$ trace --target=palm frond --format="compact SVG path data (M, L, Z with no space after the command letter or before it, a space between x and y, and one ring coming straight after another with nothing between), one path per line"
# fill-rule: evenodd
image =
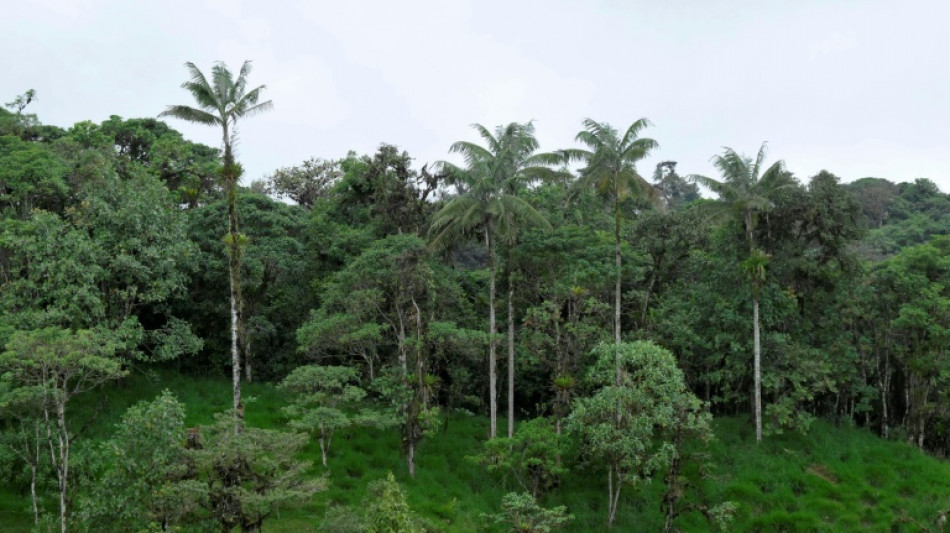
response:
M754 165L752 168L752 176L760 176L760 172L763 164L768 152L767 142L763 142L760 148L756 157Z
M205 111L182 105L173 105L168 107L157 116L162 117L172 117L196 123L210 125L220 125L221 122L219 117Z
M639 136L640 131L653 124L648 119L644 118L640 118L629 126L619 144L621 146L626 146Z
M564 163L587 161L593 157L593 152L581 149L562 149L557 152L563 159Z
M224 63L219 61L215 63L212 69L212 76L214 92L219 102L225 103L234 101L233 96L233 88L234 84L231 72Z
M462 155L467 165L471 166L475 165L480 161L485 161L493 159L493 154L490 150L472 142L464 141L458 141L450 146L449 153L456 153Z
M244 109L242 111L239 115L235 115L235 120L239 116L242 118L249 118L255 116L259 114L273 109L273 102L269 100Z
M231 99L234 100L243 100L245 93L247 81L252 69L252 60L245 60L239 72L238 78L234 84ZM252 104L256 102L257 98L256 95L253 99ZM249 98L251 93L248 93Z
M476 123L471 125L488 144L489 148L488 151L497 153L500 149L498 142L496 138L487 128L480 124Z

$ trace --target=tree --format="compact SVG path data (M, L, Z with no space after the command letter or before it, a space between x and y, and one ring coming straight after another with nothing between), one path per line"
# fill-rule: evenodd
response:
M159 117L169 116L201 124L221 126L223 134L222 138L224 150L221 174L228 195L228 234L226 240L229 252L229 274L230 284L232 376L233 382L233 401L236 431L240 429L243 406L241 402L240 378L241 352L244 339L243 306L241 291L241 252L243 237L239 234L236 206L237 183L242 172L234 157L233 147L239 119L253 116L272 108L272 101L257 102L266 86L262 85L247 91L247 78L251 71L251 61L244 61L236 81L227 66L220 62L212 66L212 77L210 81L192 62L185 63L192 78L181 85L197 100L198 108L182 105L169 106Z
M592 396L577 401L568 421L568 430L582 438L582 446L591 458L605 463L608 473L608 527L613 525L618 508L621 489L624 484L636 485L650 480L667 466L677 453L673 444L664 438L666 431L676 425L679 406L693 398L685 386L683 375L677 366L672 353L650 342L638 341L614 346L603 344L594 349L594 355L597 359L588 376L589 383L597 388ZM620 385L615 384L616 353L620 353L621 369Z
M461 141L450 146L450 152L462 155L467 163L464 169L447 162L440 162L441 170L447 174L449 182L458 188L459 195L450 201L434 216L429 232L434 247L459 242L462 238L478 232L483 233L489 257L489 376L490 438L497 437L497 395L495 299L496 275L496 239L500 238L510 245L516 237L518 228L527 225L549 226L547 220L528 203L516 194L527 184L538 180L556 177L560 174L546 166L558 162L558 157L552 154L535 154L538 145L531 122L524 124L513 123L497 127L494 134L480 124L473 125L488 146L484 147L471 142ZM513 434L513 346L509 348L509 436Z
M654 186L662 200L663 205L669 210L676 211L701 198L698 186L679 175L676 171L677 161L664 161L657 164L653 177Z
M105 382L121 378L126 374L120 361L112 357L116 348L113 344L87 330L73 331L50 327L31 331L20 331L13 334L7 342L5 351L0 356L0 372L10 372L14 385L33 395L42 405L42 424L49 450L52 464L57 476L59 495L59 512L61 531L65 533L68 525L70 454L75 435L71 430L66 408L72 398Z
M266 178L265 192L275 195L279 198L289 198L301 206L310 210L318 199L326 196L330 190L342 177L339 161L310 158L298 166L279 168Z
M386 478L374 481L367 488L367 492L364 503L366 527L369 533L417 533L422 530L418 525L415 515L411 510L402 489L392 473L388 472Z
M757 442L761 442L762 435L761 372L761 358L760 329L758 308L761 287L765 280L765 266L767 262L767 254L756 247L756 229L759 216L771 210L774 196L779 191L796 186L796 181L785 171L783 161L779 160L763 171L767 151L764 142L754 161L749 157L736 153L732 148L726 148L723 154L714 156L712 161L722 174L722 181L699 175L692 175L691 179L711 189L719 195L721 207L734 213L742 223L750 254L743 264L744 269L748 274L753 291L754 385L754 412Z
M248 427L237 433L233 431L234 414L218 414L211 425L203 427L189 437L188 458L193 462L196 477L203 487L200 502L210 514L210 518L225 533L239 526L242 532L261 532L263 521L288 503L305 501L326 487L326 478L307 479L304 474L310 467L310 463L296 460L297 455L307 442L307 436L302 434Z
M167 389L151 402L140 402L126 411L112 438L102 444L98 460L104 468L102 475L91 487L82 502L82 522L91 529L136 533L157 526L162 532L173 528L194 511L198 501L192 495L201 493L203 487L199 481L188 479L190 466L187 461L184 443L186 438L184 405Z
M361 402L366 398L366 391L358 386L359 371L354 367L306 365L297 368L280 383L279 387L293 395L291 402L284 410L291 418L290 426L294 429L317 433L320 446L323 466L327 467L327 457L335 432L356 425L390 425L390 420L379 412L366 408L361 408Z
M615 291L614 330L615 344L619 347L621 339L621 287L622 275L621 236L622 202L628 198L643 198L655 202L658 198L657 192L637 171L636 164L659 145L654 139L639 137L640 132L651 124L645 117L634 122L621 137L618 131L606 123L600 123L588 118L583 123L585 129L577 134L576 139L590 149L569 149L562 152L567 160L584 162L586 166L581 171L580 179L573 185L578 189L595 189L606 200L612 203L615 221ZM616 377L618 385L621 377L619 348L616 359Z
M540 506L534 496L526 492L524 493L508 493L503 496L501 504L503 512L489 517L497 524L502 524L509 526L507 530L516 533L548 533L561 528L574 519L574 515L568 514L566 506L560 506L549 509Z
M541 417L520 423L513 438L496 438L485 442L483 451L472 459L488 468L488 472L500 472L503 476L512 475L522 490L528 491L535 498L540 497L560 483L561 476L569 472L563 460L567 446L566 438L555 430L552 420Z

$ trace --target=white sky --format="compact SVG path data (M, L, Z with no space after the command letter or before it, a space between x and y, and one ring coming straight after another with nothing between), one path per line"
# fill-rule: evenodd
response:
M155 116L168 105L193 103L180 85L188 76L183 62L192 61L207 72L217 59L237 70L244 59L254 60L251 86L265 84L276 110L243 122L238 157L247 170L245 180L258 179L278 167L295 165L310 157L339 158L351 150L370 154L381 141L399 145L421 164L447 157L447 147L456 140L477 140L470 124L496 125L534 119L543 151L569 147L585 116L625 129L636 118L647 117L656 125L644 132L662 146L639 170L648 177L657 161L676 160L679 172L717 175L708 160L725 145L752 155L767 140L772 158L780 158L803 180L824 168L849 181L870 175L903 182L926 176L950 192L950 3L942 1L824 0L567 1L545 0L258 2L211 0L178 1L36 0L3 3L0 66L0 103L34 87L39 98L29 108L42 122L67 127L80 120L104 121L112 113L126 118ZM221 142L218 130L170 120L187 138L216 146Z

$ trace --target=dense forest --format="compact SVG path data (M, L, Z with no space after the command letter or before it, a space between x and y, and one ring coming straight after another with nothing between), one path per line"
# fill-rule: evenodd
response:
M727 148L711 157L720 175L698 176L668 160L646 170L641 162L659 147L645 118L624 125L585 119L572 146L540 148L532 122L474 128L471 138L449 145L446 160L419 164L396 145L381 144L375 153L302 161L255 180L243 175L232 135L271 104L248 84L249 63L234 75L219 63L206 76L191 64L181 105L168 107L161 118L110 119L61 127L44 124L30 110L36 93L28 91L0 110L0 482L19 495L38 531L259 531L279 513L327 489L328 472L360 434L388 435L401 458L389 476L370 483L366 505L329 506L318 525L324 531L437 531L441 528L412 515L399 482L418 475L427 446L454 424L473 424L483 445L476 453L458 455L507 488L495 512L468 530L547 531L570 527L576 509L555 505L571 471L588 472L602 527L612 525L631 508L649 507L669 532L688 514L710 529L729 528L741 500L710 497L695 489L706 468L716 420L731 420L754 436L742 446L832 428L859 428L943 458L950 450L950 197L927 179L901 183L870 177L845 184L830 171L795 177L762 146ZM232 383L225 408L201 424L186 428L185 403L171 391L141 399L104 428L95 421L117 391L182 378ZM190 142L172 127L178 119L207 124L223 132L221 148ZM255 426L254 410L274 410L281 427ZM275 401L249 401L241 389L262 384ZM307 446L318 446L315 466L299 458ZM646 486L657 487L657 500L642 504Z

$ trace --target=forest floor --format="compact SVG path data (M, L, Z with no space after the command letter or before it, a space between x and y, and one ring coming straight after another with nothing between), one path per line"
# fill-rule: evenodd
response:
M755 446L752 427L747 418L717 418L714 424L716 440L708 445L710 469L708 478L695 480L701 499L714 503L730 500L739 506L729 531L807 532L832 531L936 531L935 520L940 511L950 509L950 463L924 454L904 443L882 439L865 430L817 421L807 434L789 433L768 436L760 446ZM289 508L264 523L265 532L316 532L329 505L360 506L368 484L392 471L405 490L411 509L434 531L461 532L490 531L486 514L497 513L503 493L522 490L514 483L486 472L484 468L465 458L480 451L488 426L486 418L455 412L438 434L426 440L418 450L417 477L409 479L397 430L356 430L336 438L329 460L329 488L305 504ZM92 447L96 439L108 437L126 409L139 400L151 400L167 387L186 405L188 426L211 422L213 413L226 409L230 400L230 383L222 379L185 377L165 372L147 376L141 375L78 400L72 411L77 418L100 409L100 413L79 442ZM606 472L594 465L582 466L564 477L560 486L542 500L544 506L566 505L575 518L564 531L604 531L606 504ZM662 531L661 496L664 489L661 476L638 490L625 487L614 531ZM267 428L285 428L282 395L270 384L246 384L245 395L257 398L247 406L247 424ZM29 531L32 525L27 492L18 487L0 486L0 532ZM681 516L675 524L683 531L715 530L698 512ZM312 440L300 458L313 462L312 475L323 475L318 444ZM52 511L53 496L46 499Z

